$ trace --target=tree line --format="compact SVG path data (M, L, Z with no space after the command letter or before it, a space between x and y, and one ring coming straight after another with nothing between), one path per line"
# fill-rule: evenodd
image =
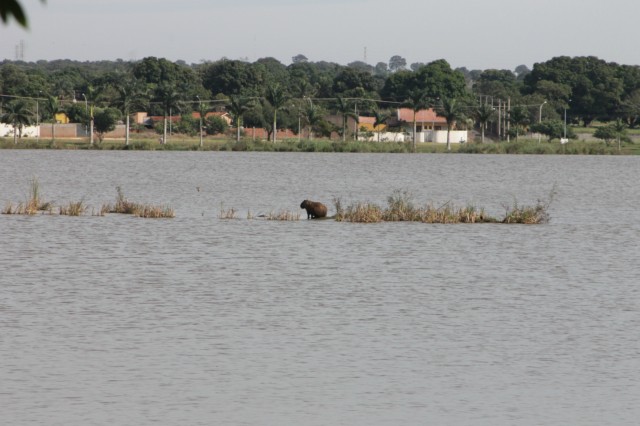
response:
M633 65L622 65L591 57L556 57L528 68L522 65L513 70L481 70L453 69L446 60L408 64L398 55L374 66L358 61L345 65L328 62L311 62L303 55L296 55L289 66L269 57L252 62L226 59L196 64L151 57L136 61L110 61L82 62L67 60L28 62L0 61L0 106L4 122L33 121L35 105L40 122L50 121L57 112L64 111L73 122L84 123L95 121L97 131L114 120L128 121L130 113L143 110L154 116L183 115L186 132L199 132L199 124L190 113L224 110L231 114L239 139L241 126L265 128L275 141L276 129L306 130L309 135L325 136L337 131L345 139L348 132L345 125L332 125L324 118L329 114L343 116L343 124L349 117L370 116L383 123L393 110L400 106L418 110L431 107L447 120L448 127L472 127L500 138L515 137L527 130L542 132L551 138L562 136L563 121L588 126L595 121L618 121L629 127L637 127L640 114L640 67ZM213 119L203 123L205 132L219 132L225 125ZM160 130L166 134L166 118Z

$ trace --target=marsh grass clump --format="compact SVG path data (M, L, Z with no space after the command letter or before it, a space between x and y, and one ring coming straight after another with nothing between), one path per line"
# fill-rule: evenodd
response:
M24 209L24 206L21 204L16 205L18 206L14 206L12 202L8 202L2 211L2 214L10 215L19 214L25 214L20 212Z
M140 207L137 203L131 202L125 197L121 187L117 185L116 189L117 193L116 201L114 206L109 208L109 213L131 214L135 214L136 210Z
M53 210L53 202L43 201L41 195L41 188L38 179L34 177L29 181L29 192L25 203L19 203L15 206L10 201L2 211L2 214L21 215L35 215L40 211L52 214Z
M407 191L395 190L392 195L387 198L388 206L383 215L383 220L388 221L421 221L421 213L420 209L416 209L413 203L411 194Z
M340 199L334 197L333 201L336 209L335 221L342 221L366 223L407 221L437 224L477 223L538 224L547 223L549 219L548 209L556 192L554 187L546 200L539 200L535 206L521 206L516 202L511 206L505 207L505 217L501 219L488 215L483 208L479 208L473 205L467 205L463 207L455 206L449 201L437 207L432 204L418 207L413 203L411 195L405 191L396 191L387 199L388 207L384 209L375 204L359 202L345 207Z
M130 214L138 217L147 218L171 218L175 217L175 211L170 207L162 205L156 205L136 203L130 201L125 197L121 187L117 185L116 189L117 193L115 204L112 206L108 204L103 204L98 215L103 216L108 213Z
M292 212L288 210L282 210L278 212L271 212L265 216L266 220L287 221L298 221L300 218L300 212Z
M174 210L170 207L166 206L144 205L137 205L137 208L135 209L133 214L138 217L147 218L174 218L175 214Z
M35 177L31 179L29 186L29 196L27 201L25 205L25 214L34 214L40 211L47 211L50 213L52 212L53 206L52 202L44 201L41 196L41 188L38 179Z
M79 216L85 213L88 208L84 203L85 202L81 200L76 202L71 202L65 206L59 206L59 215L75 216Z
M235 208L225 209L223 204L221 203L220 209L219 211L218 218L223 219L237 219L237 211Z
M541 224L548 223L550 219L548 211L557 193L557 185L554 184L546 199L538 199L534 206L520 206L516 199L511 206L504 206L505 210L505 216L501 223L528 224Z
M546 208L543 204L539 203L534 206L520 206L516 202L511 206L505 207L505 217L501 223L514 224L536 224L547 223L549 220L549 216Z
M335 221L341 221L365 223L376 223L384 221L384 212L378 205L366 202L360 202L343 209L339 210L335 217Z

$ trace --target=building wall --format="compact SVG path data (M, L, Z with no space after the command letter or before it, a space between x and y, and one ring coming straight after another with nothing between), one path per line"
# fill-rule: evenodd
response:
M74 123L72 124L55 124L55 138L72 138L83 137L88 136L84 130L84 125ZM52 125L49 123L45 124L40 124L40 138L52 138Z
M426 136L427 141L431 142L440 143L447 143L447 130L433 131L423 132L427 134ZM468 131L452 130L450 133L450 143L466 143L468 140Z
M13 137L14 130L13 126L5 123L0 123L0 137ZM22 127L22 137L38 137L38 128L39 127L35 126Z
M380 132L380 142L405 142L406 138L404 133L398 132ZM359 141L363 141L378 142L378 134L376 133L369 137L366 137L361 133L358 138Z

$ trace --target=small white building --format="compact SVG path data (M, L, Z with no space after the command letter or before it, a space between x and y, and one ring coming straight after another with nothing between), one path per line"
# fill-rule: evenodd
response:
M415 112L416 132L416 141L419 143L429 142L436 143L447 143L447 126L446 119L440 116L431 108ZM409 134L409 140L411 140L413 133L414 111L409 108L399 108L397 111L397 124L403 128L404 132ZM468 131L464 130L451 130L449 137L451 143L466 143L468 140Z

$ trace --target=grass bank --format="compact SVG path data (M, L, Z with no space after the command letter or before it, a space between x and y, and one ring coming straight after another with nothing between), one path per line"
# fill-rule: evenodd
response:
M79 150L126 150L181 151L242 151L265 152L330 152L353 153L411 153L410 143L340 141L324 139L305 140L289 139L275 142L244 139L239 142L225 138L206 138L201 148L198 138L175 136L165 144L160 144L156 138L133 138L127 146L123 140L108 140L92 145L85 139L64 139L48 140L24 139L15 144L12 138L0 138L0 149L56 149ZM619 153L617 146L607 146L601 141L571 141L563 146L557 141L542 141L522 139L518 141L503 142L451 144L451 153L480 154L543 154L576 155L640 155L640 144L625 143ZM417 144L417 153L447 153L446 144L421 143Z

